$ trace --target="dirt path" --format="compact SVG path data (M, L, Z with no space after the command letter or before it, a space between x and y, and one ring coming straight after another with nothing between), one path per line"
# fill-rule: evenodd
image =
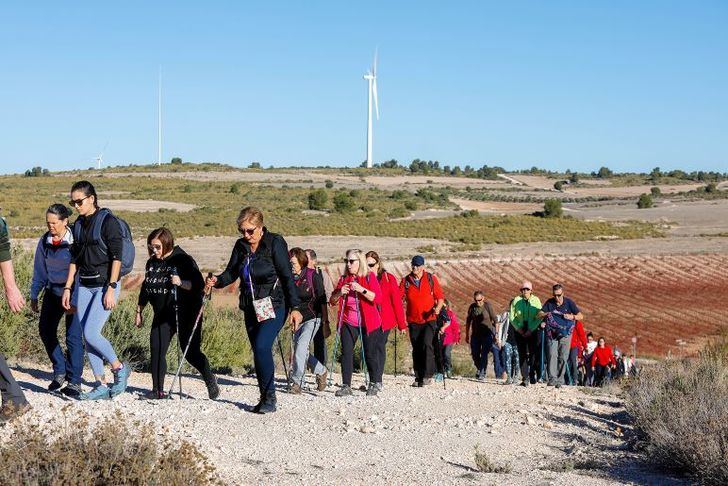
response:
M129 392L110 402L63 401L44 390L51 373L23 368L14 372L34 409L22 419L43 424L62 419L61 407L67 406L96 420L113 415L117 409L127 418L149 424L159 430L166 425L170 434L195 442L212 461L226 484L468 484L507 484L608 485L628 482L678 485L677 481L647 468L626 443L632 433L621 402L615 396L588 394L573 388L554 389L539 385L526 388L463 379L447 381L447 391L440 386L410 388L411 377L385 377L385 390L379 397L366 397L360 392L349 398L334 398L335 386L325 391L295 396L278 391L279 411L266 417L246 412L257 401L258 391L252 378L221 377L222 394L218 401L207 401L203 383L197 377L184 379L185 390L197 398L189 400L143 401L138 396L150 387L150 375L132 374ZM483 474L476 469L473 450L476 445L496 464L511 464L512 472L505 474ZM0 439L10 431L10 426L0 429ZM354 385L359 386L362 376L355 375Z

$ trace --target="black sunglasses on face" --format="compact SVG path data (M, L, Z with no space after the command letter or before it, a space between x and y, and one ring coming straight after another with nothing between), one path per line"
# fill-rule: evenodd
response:
M527 291L531 291L531 289L527 288L521 288L521 290L520 288L521 292Z
M481 298L482 299L475 299L477 303L478 302L482 302L485 300Z
M350 264L348 265L353 265L354 263L360 261L357 259L345 259L344 262Z
M368 267L371 268L375 267L378 264L376 263L368 263Z
M71 200L69 201L69 205L74 207L81 206L84 200L85 200L90 197L90 195L81 199L75 200Z
M239 227L238 229L241 234L246 234L244 235L252 236L257 228L245 228Z
M563 293L553 293L554 298L555 297L559 297L563 296Z
M148 245L148 249L152 251L157 250L162 250L162 245Z

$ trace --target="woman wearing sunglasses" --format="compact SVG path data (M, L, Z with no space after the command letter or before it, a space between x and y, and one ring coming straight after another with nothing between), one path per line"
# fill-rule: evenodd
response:
M407 325L404 312L403 302L403 298L398 281L394 275L386 271L382 262L377 252L373 251L366 252L367 265L370 271L375 273L381 289L381 300L380 311L382 326L382 335L380 340L376 344L377 357L379 369L384 370L386 358L386 346L391 329L396 327L402 334L406 333ZM380 382L374 384L379 387L378 391L382 391ZM398 359L395 355L394 360Z
M82 328L90 364L97 383L91 392L82 393L79 398L83 400L99 400L112 398L125 391L131 370L128 363L122 363L118 358L111 344L101 333L104 326L119 298L123 245L122 230L118 219L114 217L104 217L101 223L100 237L107 248L105 252L94 238L95 222L101 211L98 204L98 198L94 187L89 181L80 181L71 186L71 204L80 214L74 224L74 239L71 249L71 261L65 286L62 293L62 307L69 311L71 307L71 293L73 289L76 308L74 316ZM108 387L105 376L104 361L108 362L111 366L114 378L113 386ZM74 287L74 282L78 277L78 285Z
M268 231L264 224L263 214L258 208L246 207L241 210L237 220L238 229L243 236L235 244L227 267L221 274L206 279L206 292L213 288L223 288L240 279L240 293L239 308L243 310L246 329L253 352L254 363L260 394L260 402L253 408L253 412L263 414L277 411L277 404L274 382L274 363L272 351L273 344L284 324L289 313L291 325L297 327L302 323L303 317L299 309L300 302L291 269L287 242L282 236Z
M174 239L171 231L166 228L159 228L152 231L147 239L149 257L145 269L145 277L140 290L134 325L139 328L143 326L143 310L148 302L154 311L150 337L152 385L152 390L144 396L148 399L159 399L167 397L164 390L164 383L167 370L166 356L172 337L178 332L178 342L183 351L189 342L186 360L200 372L206 385L209 398L214 399L219 396L219 388L207 358L201 350L202 318L191 338L192 329L202 305L204 281L195 260L178 246L174 246Z
M70 397L77 398L81 392L81 383L84 360L84 350L80 322L73 319L73 314L65 310L62 305L63 288L66 284L71 258L71 248L73 241L72 231L68 228L68 220L71 212L64 204L53 204L46 210L46 222L48 230L40 239L36 248L30 296L32 311L40 312L39 325L39 334L53 366L53 379L48 387L49 391L59 391ZM59 322L63 317L65 321L67 351L65 355L59 343L57 334ZM39 298L42 291L42 303L39 308ZM67 382L66 388L60 388Z
M382 387L383 368L378 357L378 344L382 339L382 330L381 317L378 308L381 304L381 288L375 273L369 270L365 255L361 250L353 249L347 251L345 259L345 268L337 285L330 298L330 305L339 304L337 327L341 349L342 387L334 394L339 397L352 396L351 383L353 371L353 351L357 340L361 337L365 364L369 373L369 386L366 392L368 396L375 396Z

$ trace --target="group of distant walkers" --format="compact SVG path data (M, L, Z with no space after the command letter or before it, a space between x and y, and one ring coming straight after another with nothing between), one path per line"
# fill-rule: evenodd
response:
M356 363L366 372L361 390L371 397L382 392L387 345L394 329L395 373L397 333L408 334L412 350L413 386L421 387L453 377L452 347L461 341L460 323L435 274L426 271L424 258L418 254L411 259L411 271L399 281L385 266L377 251L346 250L341 276L335 282L327 270L319 266L314 249L289 248L284 237L265 228L263 212L253 207L242 208L236 222L240 234L223 273L203 277L194 259L174 243L173 233L165 227L154 229L147 237L148 257L133 324L143 327L145 306L150 305L153 312L150 337L152 387L143 398L166 399L167 353L175 334L185 359L200 372L211 400L221 393L207 356L201 351L203 312L212 290L239 282L239 307L251 346L260 397L252 412L268 413L276 410L274 347L276 340L285 367L285 358L278 334L288 322L292 335L290 370L286 369L289 393L302 394L307 370L313 373L318 391L330 387L334 363L340 362L342 383L334 395L342 397L353 395L352 379ZM32 311L39 312L39 335L54 368L49 391L82 400L109 400L125 392L132 366L120 360L102 331L119 298L121 278L132 270L135 254L128 223L100 205L93 184L80 180L71 187L69 203L79 214L71 225L71 210L64 204L52 204L45 213L48 231L39 239L35 254L30 298ZM494 375L511 385L519 379L524 387L543 379L557 388L565 384L601 385L611 376L630 373L635 360L620 359L603 341L583 332L582 313L560 284L553 285L553 295L542 306L529 281L525 281L505 312L496 313L482 291L476 291L465 322L465 340L469 345L478 380L485 380L489 353L494 355ZM14 279L7 224L0 218L0 266L10 311L20 312L26 303ZM0 354L1 422L19 415L30 407ZM82 374L86 353L95 381L90 390L82 391ZM66 325L65 353L61 347L57 335L61 320ZM334 335L333 352L327 353L327 339ZM114 381L107 381L105 365L109 364ZM328 309L336 309L333 330Z

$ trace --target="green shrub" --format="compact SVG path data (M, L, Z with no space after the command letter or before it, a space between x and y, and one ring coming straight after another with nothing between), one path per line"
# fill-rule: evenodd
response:
M650 193L653 198L656 198L661 197L662 193L660 188L656 186L652 187L651 186Z
M558 191L562 191L563 187L563 181L556 181L554 184L554 189L556 189Z
M512 467L510 463L499 465L495 463L489 458L485 452L481 451L479 447L476 444L474 452L474 461L478 470L483 473L491 473L506 474L512 472Z
M355 204L353 198L348 193L340 192L334 196L333 201L335 211L341 213L350 212L355 208Z
M547 199L544 203L544 216L547 218L558 218L562 217L563 213L562 204L560 199Z
M404 202L404 208L408 210L413 211L418 209L418 205L417 201L413 200L409 200Z
M181 165L183 162L181 158L179 157L175 157L171 159L171 164L177 165Z
M325 209L326 205L328 201L328 196L325 190L321 189L317 189L309 193L308 198L308 205L309 209L314 210L320 210Z
M334 187L334 182L331 180L326 180L325 183L325 187L328 189L330 189Z
M668 359L649 368L645 368L627 389L626 406L646 440L648 456L658 464L692 475L698 482L706 484L728 484L728 391L728 340L725 336L720 340L707 348L696 359Z
M154 426L132 425L130 420L119 413L92 425L87 418L79 413L71 415L64 409L61 416L52 418L52 425L40 425L38 420L20 420L0 446L0 484L23 484L45 486L60 484L88 485L113 484L144 485L148 484L193 485L222 484L209 460L196 446L185 440L168 437L159 440Z
M711 182L705 186L705 192L708 193L715 193L717 190L717 186L715 182Z
M653 207L653 200L651 195L646 193L640 195L637 205L639 209L642 209L649 208Z

